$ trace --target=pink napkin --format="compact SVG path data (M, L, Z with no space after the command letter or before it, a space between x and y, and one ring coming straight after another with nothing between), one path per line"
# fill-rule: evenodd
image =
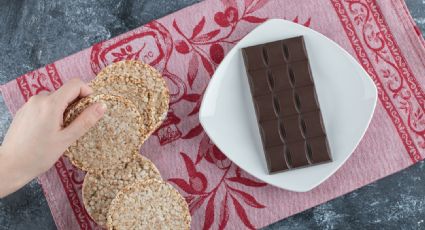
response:
M138 59L153 65L161 71L166 79L171 92L171 102L168 117L162 126L142 147L141 153L154 161L163 176L183 194L189 204L193 219L192 229L259 228L329 200L405 168L422 159L425 152L424 82L425 66L425 44L402 0L328 0L324 1L308 0L301 1L289 0L225 0L219 1L207 0L94 46L22 76L0 87L6 103L12 114L30 97L42 91L51 91L58 88L71 77L79 77L89 82L106 64L125 59ZM197 116L202 95L214 70L225 54L239 39L268 18L284 18L314 29L334 40L356 58L376 83L379 99L373 119L365 136L349 160L329 179L314 190L304 193L293 193L270 186L258 181L232 164L211 142L201 127ZM72 166L63 156L50 171L39 177L58 229L95 229L100 228L87 216L81 198L81 187L84 174Z

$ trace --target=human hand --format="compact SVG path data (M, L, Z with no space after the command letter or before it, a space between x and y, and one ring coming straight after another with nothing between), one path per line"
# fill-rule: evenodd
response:
M87 132L103 115L106 109L106 105L99 103L93 104L80 114L70 125L65 128L63 126L63 115L69 104L79 97L84 97L90 95L93 91L90 87L78 79L72 79L55 92L50 94L38 95L31 97L27 103L17 112L11 124L0 149L0 197L6 196L10 193L15 191L27 183L34 178L46 171L56 162L65 150L81 136Z

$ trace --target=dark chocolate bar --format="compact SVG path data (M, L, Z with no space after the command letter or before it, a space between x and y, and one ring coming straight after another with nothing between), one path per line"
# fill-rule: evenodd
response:
M243 56L261 137L269 173L273 173L327 162L331 161L331 154L316 94L303 37L296 37L249 47L242 49Z

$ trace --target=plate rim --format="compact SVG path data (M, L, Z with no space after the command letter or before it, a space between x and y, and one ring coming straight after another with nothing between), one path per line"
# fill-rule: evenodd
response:
M372 78L358 61L346 50L334 41L321 33L312 29L284 19L268 19L268 20L260 24L248 33L237 43L229 51L216 69L204 92L198 116L201 125L208 136L220 151L236 165L257 179L275 187L286 190L296 192L307 192L315 188L331 177L339 169L340 169L351 156L360 143L369 127L375 112L378 98L378 90ZM362 80L368 82L369 90L373 91L373 104L369 114L367 122L360 136L353 146L353 148L341 163L332 169L331 173L309 186L304 189L289 188L283 187L278 184L263 180L250 172L246 170L233 160L231 156L223 151L210 134L206 127L204 119L208 116L203 115L206 107L206 97L211 89L213 84L218 79L213 77L221 66L221 63L230 58L240 49L239 45L248 35L255 33L267 24L276 23L285 23L294 25L302 29L312 32L316 35L326 39L327 41L332 43L350 59L360 66L361 71L367 78Z

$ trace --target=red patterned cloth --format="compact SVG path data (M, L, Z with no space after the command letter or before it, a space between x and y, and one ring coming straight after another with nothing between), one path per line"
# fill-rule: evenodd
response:
M22 76L0 87L6 103L12 114L30 97L42 91L51 91L58 88L71 77L79 77L87 81L91 80L101 68L112 62L127 59L138 59L155 66L164 74L171 92L171 104L167 120L143 146L141 152L155 162L164 178L177 187L188 201L193 218L192 227L196 229L253 228L259 228L329 200L405 168L425 157L424 77L425 73L425 44L406 7L403 0L378 1L374 0L299 0L225 0L221 1L207 0L87 49ZM362 141L349 160L331 178L315 189L306 193L293 193L270 186L256 180L237 168L213 145L200 126L197 116L202 95L214 70L225 54L238 40L267 18L283 18L305 25L322 33L338 43L357 59L377 85L379 99L373 119ZM63 156L50 171L39 177L58 229L93 229L100 228L88 217L81 200L81 187L84 174L72 166Z

